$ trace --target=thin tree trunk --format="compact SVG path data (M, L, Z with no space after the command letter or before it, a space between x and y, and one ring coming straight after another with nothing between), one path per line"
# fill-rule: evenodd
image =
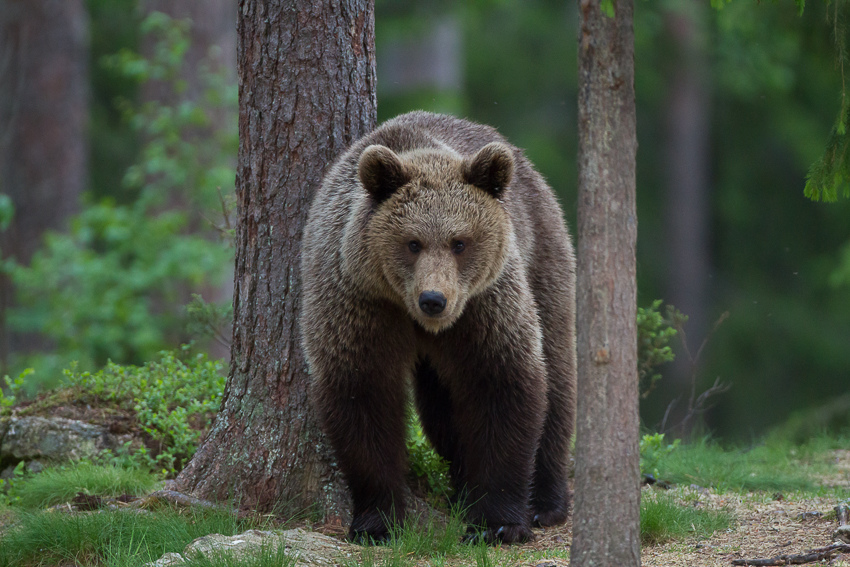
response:
M669 11L665 19L674 46L673 67L669 83L666 123L665 155L667 236L669 265L668 300L690 318L687 327L690 351L695 354L707 330L706 292L710 268L709 233L709 169L708 158L710 130L709 109L710 100L705 71L708 67L701 37L705 6L696 2L688 2ZM690 390L693 367L685 353L679 352L670 373L673 384L672 396L680 396L680 402L670 411L669 424L680 424L688 411L686 401ZM677 434L688 438L694 420L690 420Z
M88 66L88 16L83 0L0 0L0 191L10 196L15 208L15 214L10 226L0 237L3 259L12 258L25 265L40 245L44 231L62 228L67 217L76 211L87 180ZM0 317L5 318L5 310L12 302L13 291L7 278L3 277L0 283ZM33 337L15 336L15 350L29 350L38 346L39 341ZM4 319L0 324L0 357L5 367L8 342Z
M307 371L296 328L300 290L298 265L301 234L312 196L326 168L350 143L375 127L376 115L374 39L374 4L372 0L340 0L311 3L277 0L240 0L238 27L239 118L240 142L237 174L238 225L236 239L234 319L231 367L221 410L205 442L177 480L177 488L207 499L235 499L242 507L263 511L304 510L318 506L327 520L345 521L350 506L341 478L331 464L330 450L319 431L309 400Z
M579 42L579 153L577 325L578 389L574 528L571 565L640 566L639 533L638 381L636 359L636 314L635 251L637 228L635 189L636 124L635 120L633 8L632 0L614 0L615 17L602 13L599 0L580 0L581 24Z

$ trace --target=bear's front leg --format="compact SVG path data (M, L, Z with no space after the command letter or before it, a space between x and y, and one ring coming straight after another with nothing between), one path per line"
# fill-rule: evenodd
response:
M336 317L347 325L324 324L313 340L306 336L314 384L313 389L314 403L352 495L353 517L348 536L352 540L365 542L388 540L393 525L401 523L404 519L407 463L405 439L405 424L408 401L406 376L412 368L412 340L409 329L399 323L405 321L397 315L380 317L381 307L362 308L349 315L340 311L353 308L351 301L346 305L337 305Z
M459 438L458 450L463 456L464 468L457 483L464 488L467 519L470 523L473 537L483 537L489 542L515 543L531 539L529 503L535 456L546 412L546 382L541 343L533 306L510 317L500 317L496 308L483 309L478 303L466 319L448 334L446 345L456 345L446 355L439 371L447 374L453 401L454 420Z

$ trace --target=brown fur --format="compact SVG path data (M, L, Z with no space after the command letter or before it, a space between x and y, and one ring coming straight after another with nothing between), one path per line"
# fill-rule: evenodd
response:
M575 261L573 247L554 194L517 148L509 145L493 128L446 116L415 112L392 119L356 143L331 168L313 202L303 239L302 280L304 287L301 323L304 345L314 382L314 402L352 492L354 507L350 537L385 538L390 524L403 518L406 461L404 425L410 379L424 430L440 454L450 460L453 482L466 499L468 521L483 528L488 541L520 541L531 537L530 524L551 525L565 521L571 504L567 483L568 447L573 428L575 397ZM425 313L423 291L445 300L442 313Z

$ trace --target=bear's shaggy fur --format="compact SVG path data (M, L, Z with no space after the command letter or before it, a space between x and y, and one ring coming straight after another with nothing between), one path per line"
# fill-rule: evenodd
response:
M304 347L312 375L314 402L353 496L352 538L386 538L390 524L403 518L406 468L405 419L411 382L424 430L438 452L449 460L452 478L467 507L467 519L488 541L519 542L531 537L530 525L552 525L566 521L571 500L567 484L568 449L574 421L575 388L575 262L573 246L552 191L523 155L492 128L448 116L414 112L394 118L354 144L330 170L315 197L304 233L302 256L303 307L300 321Z

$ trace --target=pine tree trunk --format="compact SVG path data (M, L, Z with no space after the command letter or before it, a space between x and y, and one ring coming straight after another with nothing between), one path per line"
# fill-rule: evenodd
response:
M319 510L328 521L347 521L349 502L341 477L332 466L330 450L319 431L308 397L308 376L296 325L299 308L299 248L309 204L326 168L343 149L375 126L376 112L374 40L374 4L372 0L341 0L314 2L240 0L238 21L239 125L240 140L236 186L238 203L232 360L222 408L205 442L177 480L177 488L206 499L233 499L243 508L265 511Z
M83 0L0 0L0 192L11 197L15 210L11 225L0 236L3 259L13 258L25 265L41 244L44 231L62 229L67 217L78 210L79 200L87 181L88 127L88 15ZM7 352L34 350L43 345L35 335L6 336L5 310L12 305L14 292L7 277L0 275L0 364L5 372Z
M579 157L577 321L578 383L575 502L571 565L640 566L639 517L638 386L636 355L636 313L635 250L637 230L635 191L636 121L635 117L633 9L632 0L614 0L615 17L602 13L599 0L580 0L581 24L579 42Z

